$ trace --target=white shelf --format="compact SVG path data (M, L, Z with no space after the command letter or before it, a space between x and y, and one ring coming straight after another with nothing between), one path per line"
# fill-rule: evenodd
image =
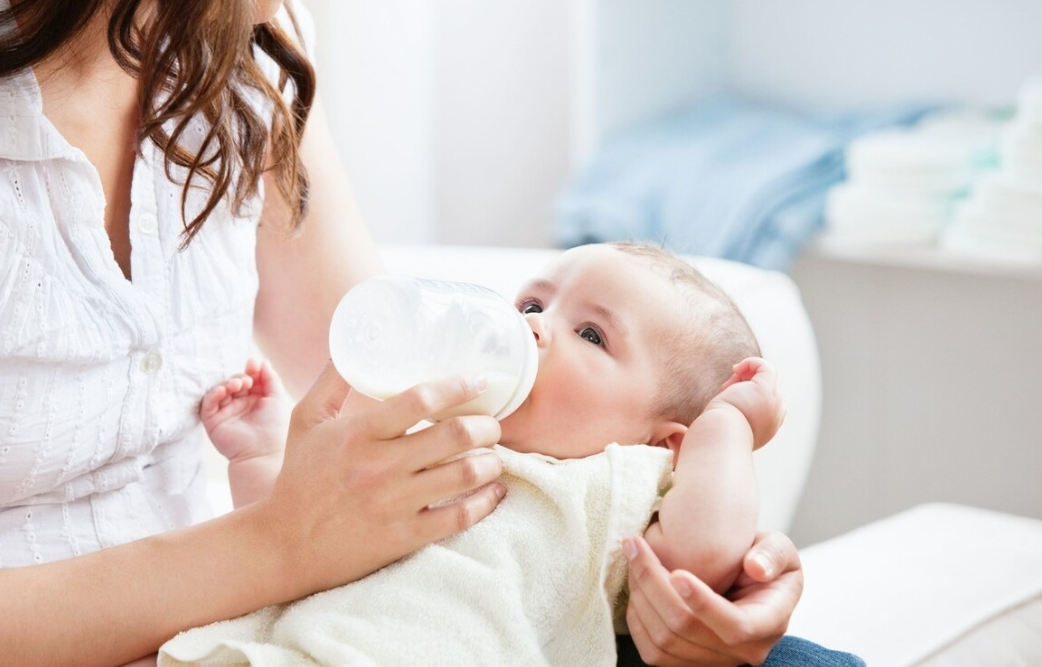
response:
M856 243L821 237L805 250L804 256L822 259L855 263L863 265L933 271L986 277L1024 279L1042 281L1042 262L1029 262L1014 258L1005 258L965 253L934 245L912 245Z

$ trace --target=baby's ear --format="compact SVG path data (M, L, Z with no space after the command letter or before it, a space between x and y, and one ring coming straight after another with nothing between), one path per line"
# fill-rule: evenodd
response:
M648 444L657 447L662 447L670 449L673 453L674 461L674 467L679 456L681 445L689 426L673 421L664 420L657 423L654 428Z

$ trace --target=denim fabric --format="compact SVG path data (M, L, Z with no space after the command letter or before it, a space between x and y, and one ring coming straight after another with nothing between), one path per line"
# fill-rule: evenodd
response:
M773 649L763 667L865 667L865 662L853 654L830 650L808 641L794 636L785 636Z
M865 667L865 662L856 656L848 653L830 650L803 639L792 636L785 636L773 649L762 667ZM646 667L646 663L641 660L630 636L619 636L617 641L618 651L617 667Z

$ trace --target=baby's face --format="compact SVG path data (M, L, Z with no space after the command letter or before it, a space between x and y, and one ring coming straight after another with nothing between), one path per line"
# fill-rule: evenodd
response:
M532 392L518 410L502 421L501 445L520 451L544 453L559 458L577 458L595 454L614 441L621 444L654 443L657 420L653 402L659 391L663 365L659 348L669 334L672 313L679 306L676 290L640 260L608 246L589 245L563 253L519 291L516 304L529 323L537 339L540 365Z

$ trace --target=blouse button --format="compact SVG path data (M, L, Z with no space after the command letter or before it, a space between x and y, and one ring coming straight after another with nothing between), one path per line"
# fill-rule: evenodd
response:
M162 359L161 355L155 352L150 352L141 360L141 370L146 374L152 375L160 369L162 365Z
M137 227L141 232L149 234L155 233L159 225L156 216L151 213L143 213L137 217Z

